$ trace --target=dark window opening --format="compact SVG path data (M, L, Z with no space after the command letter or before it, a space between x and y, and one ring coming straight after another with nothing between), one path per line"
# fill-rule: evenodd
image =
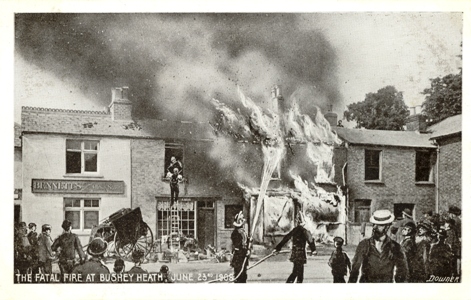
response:
M183 144L177 143L166 143L165 148L165 155L164 174L167 176L169 172L172 173L174 168L179 168L179 174L183 176L183 152L184 154ZM172 163L172 157L175 157L177 163Z
M380 180L381 178L380 173L381 175L381 150L365 150L365 180Z
M232 228L235 216L241 211L243 210L243 205L225 205L225 211L224 216L225 228Z
M396 220L400 220L403 219L402 213L406 208L410 210L412 212L412 216L414 216L414 204L406 203L398 203L394 204L394 215Z
M98 146L99 142L97 141L68 140L66 142L66 173L71 174L79 174L87 172L98 172Z
M416 173L415 180L418 182L423 181L428 182L432 181L432 153L428 151L417 151L416 154Z
M354 200L354 222L359 223L365 222L369 222L369 221L371 214L371 200L369 199L358 199Z

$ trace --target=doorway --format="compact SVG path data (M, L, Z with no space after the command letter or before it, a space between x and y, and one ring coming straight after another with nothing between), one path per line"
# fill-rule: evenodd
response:
M197 236L198 244L199 248L204 249L209 245L215 246L215 230L214 205L214 201L206 200L198 200L197 205Z

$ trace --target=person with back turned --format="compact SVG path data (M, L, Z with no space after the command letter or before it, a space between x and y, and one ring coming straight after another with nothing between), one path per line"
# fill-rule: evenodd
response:
M304 226L305 224L303 212L299 211L297 217L296 221L298 225L290 231L280 242L273 251L274 254L278 253L285 244L292 238L292 249L290 259L291 262L293 262L293 269L286 282L287 283L292 283L296 280L297 283L302 283L304 278L304 265L307 261L306 248L306 243L309 244L311 251L311 255L317 255L316 246L311 234Z

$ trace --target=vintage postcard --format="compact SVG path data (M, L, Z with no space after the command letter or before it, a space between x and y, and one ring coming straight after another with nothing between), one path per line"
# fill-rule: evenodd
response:
M11 290L47 291L45 296L70 289L88 299L129 296L143 298L186 291L183 298L283 298L283 294L262 292L273 287L280 290L284 283L302 283L297 291L300 298L312 298L319 285L326 299L335 291L363 293L361 283L382 283L381 288L400 287L405 290L418 292L418 285L426 296L442 289L457 290L456 300L465 289L466 257L462 219L467 220L463 199L464 143L463 61L467 60L464 25L469 11L453 9L442 10L340 11L336 10L179 12L175 11L52 10L40 11L17 9L10 15L13 59L12 98L14 115L9 128L14 129L14 160L13 165L14 209L7 227L11 232L5 253L12 267L1 277ZM250 289L227 294L233 283L247 283ZM108 294L88 294L81 287L95 291L108 290ZM206 292L189 295L192 288Z

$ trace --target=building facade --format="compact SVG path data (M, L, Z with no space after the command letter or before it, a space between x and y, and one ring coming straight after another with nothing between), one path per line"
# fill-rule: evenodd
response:
M397 218L401 218L403 209L407 208L412 211L414 219L419 220L424 213L435 208L436 147L430 140L430 134L421 134L409 131L393 131L335 128L335 130L343 141L342 145L335 150L339 166L336 172L342 174L348 191L347 210L348 221L347 238L348 243L357 244L362 238L362 223L368 223L371 215L376 209L389 209ZM371 228L368 224L364 233L368 237L371 233ZM341 170L340 166L345 166Z
M62 221L67 218L73 222L73 232L77 233L84 244L88 243L92 228L119 209L140 207L144 220L153 231L155 241L169 234L170 191L167 170L172 156L177 157L183 165L183 181L180 185L179 200L176 205L180 218L179 230L183 235L197 239L201 248L211 245L221 248L229 248L233 217L238 211L247 209L240 191L221 183L221 179L213 171L215 165L204 154L213 142L209 125L200 123L167 121L150 119L136 120L132 118L132 105L127 96L127 87L112 89L112 101L108 111L81 111L23 107L21 136L22 164L14 174L24 174L20 181L23 191L21 219L41 225L45 223L52 224L52 236L60 235Z

